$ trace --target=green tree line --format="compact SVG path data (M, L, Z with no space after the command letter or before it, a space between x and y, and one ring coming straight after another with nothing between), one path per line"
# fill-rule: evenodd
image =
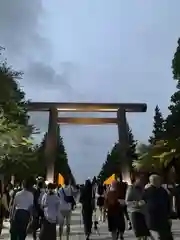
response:
M4 175L5 178L9 179L11 175L15 175L17 178L22 180L25 177L35 175L45 175L45 171L44 152L45 147L46 133L42 141L39 145L35 145L33 141L32 135L36 132L36 127L29 124L28 101L26 100L24 91L21 89L19 84L23 78L23 73L15 70L8 65L7 61L2 60L0 63L0 81L1 85L0 92L0 174ZM57 155L55 165L55 171L65 176L63 177L73 178L71 170L68 163L68 159L66 151L64 145L63 140L60 135L57 140L58 142Z

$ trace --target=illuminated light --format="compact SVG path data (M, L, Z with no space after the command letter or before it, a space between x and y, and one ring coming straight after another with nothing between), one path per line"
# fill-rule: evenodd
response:
M51 171L47 173L46 180L48 183L53 183L54 182L54 178L53 171L52 173Z
M83 118L76 117L78 118L74 117L61 117L57 119L57 122L61 124L83 124L88 125L86 124L91 125L112 124L117 124L117 118L85 118L81 117Z
M48 179L47 181L46 179L45 184L48 185L49 183Z
M57 108L58 111L65 112L117 112L118 110L118 108L111 108L113 109L109 108L89 108L85 107L87 108Z
M127 179L126 177L124 181L128 183L128 185L132 185L132 183L130 177L127 176Z
M132 185L130 174L127 170L126 174L125 172L122 173L123 177L123 181L127 183L129 184L127 185Z

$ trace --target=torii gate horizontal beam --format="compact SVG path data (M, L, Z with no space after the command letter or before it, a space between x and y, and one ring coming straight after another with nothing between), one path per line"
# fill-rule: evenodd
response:
M117 118L101 118L87 117L89 118L81 117L83 118L79 117L60 117L57 119L57 123L60 124L74 124L78 125L76 124L87 125L96 125L113 124L117 124L118 122Z
M144 103L93 103L81 102L83 103L77 102L31 102L29 103L28 104L28 111L49 111L49 109L54 108L61 112L117 112L119 108L120 109L124 109L126 113L127 112L146 112L148 106Z

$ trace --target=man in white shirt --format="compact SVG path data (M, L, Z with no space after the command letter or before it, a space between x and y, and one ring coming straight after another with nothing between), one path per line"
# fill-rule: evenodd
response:
M74 191L72 187L67 179L65 179L64 186L59 190L58 195L60 199L60 209L62 216L62 220L59 224L59 232L60 240L62 237L64 222L65 220L66 222L66 235L67 239L69 239L70 229L71 218L72 212L72 208L74 193Z
M27 230L28 224L30 220L31 214L32 216L32 211L34 199L33 193L31 192L32 188L32 184L31 180L28 180L23 182L23 190L20 191L16 193L15 198L14 196L13 208L10 215L11 225L10 234L11 232L11 239L20 239L25 240L27 234Z

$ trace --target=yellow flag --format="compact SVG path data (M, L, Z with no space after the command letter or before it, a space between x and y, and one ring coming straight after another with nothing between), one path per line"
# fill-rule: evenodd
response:
M58 185L59 185L63 186L64 184L64 178L59 172L58 177Z
M107 179L104 181L105 186L106 185L110 185L115 179L115 174L111 174L113 175L111 176Z

